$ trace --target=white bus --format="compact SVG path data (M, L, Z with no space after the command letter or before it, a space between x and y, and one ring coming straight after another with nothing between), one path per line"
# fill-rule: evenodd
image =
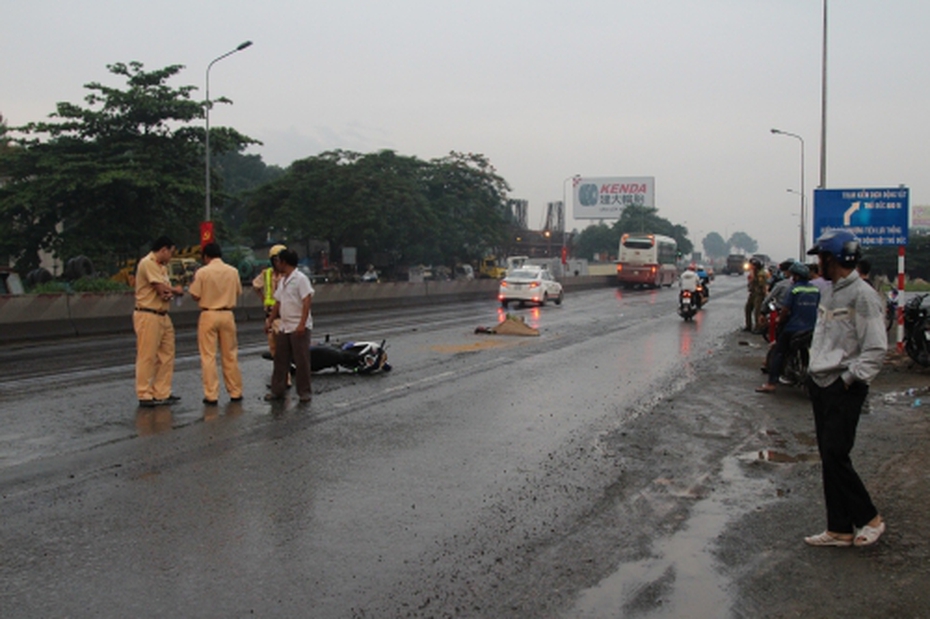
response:
M617 280L620 286L626 288L637 286L651 287L670 286L675 282L678 275L676 262L677 256L677 243L673 238L660 235L643 233L635 234L625 233L621 238L618 251Z

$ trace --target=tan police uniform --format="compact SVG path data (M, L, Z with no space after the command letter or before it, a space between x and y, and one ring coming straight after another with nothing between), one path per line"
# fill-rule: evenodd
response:
M160 283L170 286L167 268L156 261L155 252L151 252L138 263L135 281L135 309L133 315L134 330L137 336L136 382L136 390L139 401L153 400L163 400L170 397L175 355L175 333L172 322L168 314L170 302L161 298L152 283Z
M201 311L198 323L198 344L201 358L204 399L214 403L219 397L219 382L216 364L217 344L219 348L225 386L231 398L238 399L242 397L242 379L238 361L237 333L233 310L237 306L242 287L238 270L215 257L197 271L189 290L190 294L197 300Z

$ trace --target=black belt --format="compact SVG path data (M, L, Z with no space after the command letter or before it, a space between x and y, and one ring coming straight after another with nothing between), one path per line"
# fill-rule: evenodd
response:
M201 308L201 311L233 311L233 308Z
M135 307L135 311L150 313L162 316L169 314L167 310L157 310L149 308Z

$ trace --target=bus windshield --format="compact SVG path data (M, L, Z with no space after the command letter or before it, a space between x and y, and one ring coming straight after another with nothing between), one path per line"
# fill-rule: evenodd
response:
M629 238L623 241L624 247L632 249L651 249L655 243L650 239L645 239Z

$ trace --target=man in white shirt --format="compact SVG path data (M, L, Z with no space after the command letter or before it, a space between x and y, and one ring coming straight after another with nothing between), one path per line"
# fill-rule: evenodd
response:
M284 250L279 255L279 263L283 274L274 294L276 302L266 321L266 332L270 331L275 320L280 318L280 329L275 338L274 367L270 393L265 395L266 400L283 400L287 384L287 376L292 362L296 367L295 383L300 402L307 403L311 401L312 396L310 370L310 339L312 327L311 304L314 290L309 279L297 269L298 257L294 250Z
M695 292L699 284L700 280L699 276L694 265L689 265L687 269L681 273L679 281L679 287L680 291L684 291Z

